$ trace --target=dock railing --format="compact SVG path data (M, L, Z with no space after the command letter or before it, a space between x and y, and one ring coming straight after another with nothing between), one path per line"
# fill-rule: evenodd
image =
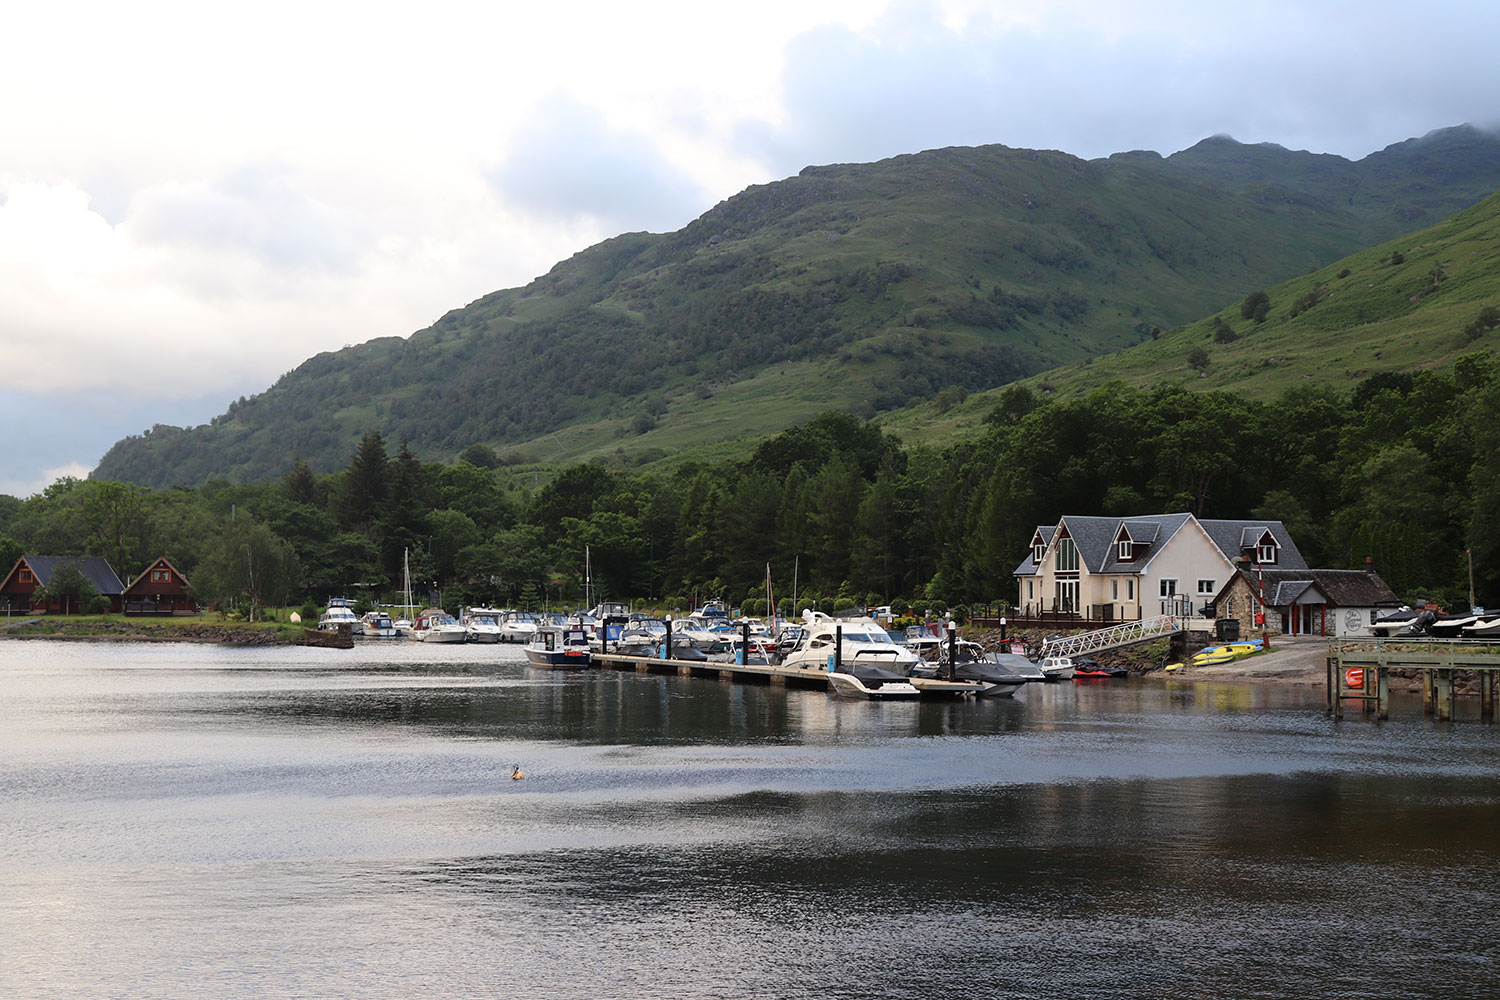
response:
M1134 645L1171 635L1183 629L1182 620L1176 616L1165 615L1125 623L1068 636L1051 638L1045 641L1042 648L1042 656L1076 656Z

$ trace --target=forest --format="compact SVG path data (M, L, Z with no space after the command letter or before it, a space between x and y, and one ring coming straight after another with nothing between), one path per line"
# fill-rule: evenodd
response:
M1226 392L1193 393L1177 387L1142 390L1115 383L1064 402L1019 385L1005 391L987 417L984 437L941 448L907 447L877 424L832 411L760 442L732 461L630 471L595 462L558 469L506 466L486 444L471 445L451 464L422 461L403 441L392 449L379 430L367 431L343 470L321 475L291 456L284 476L258 485L210 481L199 487L153 490L122 482L63 479L31 498L0 497L0 559L8 568L20 554L104 555L127 581L162 554L186 573L204 604L285 606L345 595L398 603L406 566L420 601L433 590L450 610L464 604L576 606L581 602L587 549L595 595L671 609L714 596L736 602L763 597L768 563L779 595L823 599L956 605L1014 600L1014 571L1035 526L1071 513L1115 515L1186 511L1202 516L1282 519L1312 566L1359 567L1367 555L1402 598L1459 605L1468 599L1469 553L1480 604L1500 602L1500 370L1488 353L1474 353L1448 369L1372 375L1345 394L1326 387L1298 387L1267 403Z

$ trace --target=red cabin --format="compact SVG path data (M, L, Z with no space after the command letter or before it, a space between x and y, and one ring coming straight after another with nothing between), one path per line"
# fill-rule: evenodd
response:
M154 562L123 590L123 610L126 615L168 615L191 614L196 613L196 601L189 597L189 581L163 556Z

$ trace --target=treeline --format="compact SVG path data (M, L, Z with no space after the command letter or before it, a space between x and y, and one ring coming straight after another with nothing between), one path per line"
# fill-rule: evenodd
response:
M769 439L735 462L684 464L668 472L628 471L591 463L556 471L502 467L488 446L474 445L453 465L421 462L403 442L392 455L379 431L367 433L344 470L319 476L299 459L275 482L153 491L118 482L63 480L28 500L0 497L0 557L8 566L20 552L104 555L127 578L163 553L192 578L202 600L279 604L317 601L353 590L393 601L408 561L415 590L440 589L444 603L578 604L587 548L597 595L682 607L694 599L761 597L768 562L780 597L795 583L803 596L954 604L1015 599L1013 577L1035 526L1069 513L1122 515L1190 510L1200 516L1281 518L1313 565L1357 568L1368 556L1399 594L1457 604L1467 599L1470 550L1479 601L1500 603L1500 379L1489 356L1475 354L1446 370L1376 375L1346 393L1310 387L1265 404L1229 394L1106 386L1081 399L1054 402L1018 385L1006 391L989 414L985 436L943 448L908 448L874 424L832 412Z

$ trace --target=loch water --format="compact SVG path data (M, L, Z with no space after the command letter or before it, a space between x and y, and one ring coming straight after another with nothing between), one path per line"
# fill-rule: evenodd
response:
M367 642L352 650L0 641L0 997L818 997L1493 997L1500 991L1500 731L1471 714L1439 724L1398 696L1389 722L1325 716L1321 689L1142 680L1029 686L1014 700L885 704L838 700L817 691L618 672L550 673L528 669L516 648Z

